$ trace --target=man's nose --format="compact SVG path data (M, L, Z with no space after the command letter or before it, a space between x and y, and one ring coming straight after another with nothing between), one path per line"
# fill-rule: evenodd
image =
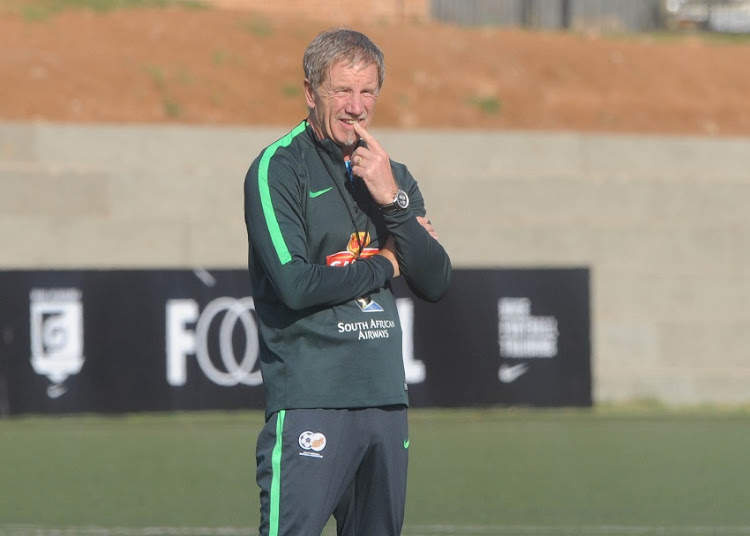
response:
M350 97L347 104L346 111L349 115L354 116L360 116L364 113L365 109L363 96L357 93L353 93Z

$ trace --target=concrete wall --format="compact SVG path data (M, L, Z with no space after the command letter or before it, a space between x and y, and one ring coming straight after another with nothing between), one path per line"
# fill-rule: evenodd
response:
M430 215L457 267L589 266L592 271L592 333L596 401L652 398L675 404L750 401L750 166L750 140L489 132L375 131L393 158L408 164L425 194ZM252 158L287 129L138 126L81 126L37 124L0 124L0 268L245 267L246 247L242 208L242 180Z

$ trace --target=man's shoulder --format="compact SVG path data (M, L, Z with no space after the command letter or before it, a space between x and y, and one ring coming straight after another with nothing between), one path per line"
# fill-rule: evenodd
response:
M281 166L291 168L301 165L304 159L304 154L310 150L310 144L305 135L305 131L307 123L304 121L288 132L283 136L267 146L256 156L250 167L250 172L254 175L259 172L266 173L272 165L275 167Z
M267 146L261 152L257 159L260 160L264 158L269 159L277 155L297 155L308 147L310 143L305 143L307 140L305 134L307 127L307 121L303 121L289 131L283 136Z

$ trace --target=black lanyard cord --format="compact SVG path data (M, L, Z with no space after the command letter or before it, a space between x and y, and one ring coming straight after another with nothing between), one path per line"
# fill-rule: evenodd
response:
M331 164L327 158L321 153L321 149L316 144L316 150L335 186L340 195L350 217L354 229L358 247L356 258L359 258L366 244L363 243L359 232L354 214L349 204L345 193L340 182L337 178L340 172L332 169ZM347 175L347 179L353 190L358 188L358 184L354 182L354 177L351 172L351 164L346 160ZM370 222L369 213L369 203L373 199L368 195L368 209L365 213L366 220L366 224L363 235L367 236L369 232L369 226ZM356 198L352 201L356 204Z

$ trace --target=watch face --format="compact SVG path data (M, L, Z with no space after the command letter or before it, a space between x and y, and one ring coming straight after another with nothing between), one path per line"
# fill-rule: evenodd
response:
M409 201L408 195L403 190L399 190L397 194L395 202L402 209L404 209L408 207Z

